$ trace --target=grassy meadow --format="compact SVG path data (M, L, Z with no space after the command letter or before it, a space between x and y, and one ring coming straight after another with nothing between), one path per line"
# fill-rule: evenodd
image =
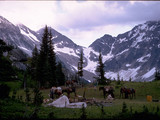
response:
M134 116L139 115L141 117L145 117L149 119L149 117L156 118L160 118L160 102L148 102L146 99L147 95L153 96L152 97L152 99L156 99L160 100L160 81L150 82L128 82L124 81L119 84L116 83L118 82L112 82L110 85L114 87L115 93L114 91L115 99L112 103L108 103L107 102L108 106L103 106L103 108L99 105L88 105L86 109L85 108L86 118L91 119L103 119L101 118L110 119L118 119L116 118L123 119L127 119ZM25 118L25 116L27 116L26 118L30 118L32 114L35 110L35 106L29 103L25 103L25 94L24 90L20 88L20 84L19 82L13 83L15 82L10 82L6 83L11 87L10 97L12 98L13 94L15 94L13 91L15 91L16 89L16 99L12 99L0 101L1 109L1 114L2 118L6 119L12 116L15 116L15 119L18 115L21 118ZM82 109L76 108L61 108L49 107L45 107L45 106L44 102L41 107L38 108L37 117L43 119L51 118L64 119L77 119L81 118L82 114L84 111ZM105 102L106 101L103 97L103 92L99 90L99 86L95 87L94 86L90 84L91 85L87 85L82 88L77 88L77 94L82 97L85 90L85 97L88 99L93 99L100 102L101 101ZM120 90L121 86L125 86L128 88L134 88L136 91L136 98L132 99L124 99L120 98ZM49 93L50 89L41 90L43 98L45 99L49 98ZM32 89L29 89L30 93L30 97L33 98L33 94ZM74 93L71 93L71 97L73 101L74 99ZM126 112L124 117L123 113L123 108ZM122 104L126 103L126 107ZM21 100L19 100L19 99L21 95ZM147 116L148 114L149 116L148 118Z

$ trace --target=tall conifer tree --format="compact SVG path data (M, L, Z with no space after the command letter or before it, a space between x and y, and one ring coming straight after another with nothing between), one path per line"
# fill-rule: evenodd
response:
M37 47L35 45L35 48L33 49L31 61L31 75L32 79L38 82L37 75L37 71L38 73L37 69L38 61L38 57L39 55Z
M15 79L15 75L16 75L14 68L12 66L12 62L9 60L10 59L4 56L3 55L4 52L8 52L12 50L14 48L12 46L6 45L6 43L2 40L0 38L0 81L10 81Z
M56 71L56 58L54 50L54 47L52 42L52 38L51 29L49 33L48 29L46 25L42 39L42 43L40 49L40 53L38 59L37 72L37 74L38 72L37 77L40 82L40 86L42 87L46 87L57 86Z
M48 55L49 69L50 71L49 76L50 76L49 80L50 86L57 86L58 82L57 84L56 71L56 58L54 50L54 47L52 41L52 34L50 29L49 35L48 48Z
M48 70L48 65L49 67L48 62L48 41L49 37L47 25L44 30L44 33L42 39L42 43L40 49L40 54L38 59L37 72L38 70L37 77L38 79L40 84L39 87L45 87L46 83L47 83L49 71Z
M61 86L65 84L65 76L62 70L62 64L59 62L57 66L56 72L56 76L58 81L58 85Z
M99 56L98 67L97 65L96 71L98 74L98 78L97 78L99 86L100 85L105 85L106 84L106 80L107 80L104 75L105 75L104 66L102 59L102 56L100 52Z
M83 63L84 65L83 58L83 49L82 49L80 54L80 58L78 64L78 73L79 77L81 77L82 79L83 75Z

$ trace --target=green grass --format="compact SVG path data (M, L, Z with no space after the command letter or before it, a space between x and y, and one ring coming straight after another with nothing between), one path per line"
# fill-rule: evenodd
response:
M3 82L5 81L0 81L1 84L4 83L8 85L11 89L11 91L15 90L19 90L21 88L22 82L20 81L11 81Z
M153 99L159 99L160 101L160 81L155 81L157 82L121 82L121 83L117 88L116 82L112 82L112 84L111 84L115 89L115 99L111 105L107 107L104 107L105 115L102 117L110 119L120 115L121 115L123 102L125 102L127 106L128 112L131 113L131 109L133 114L136 112L141 113L139 112L143 112L143 106L145 106L148 108L149 112L155 114L157 109L157 105L160 109L160 102L149 102L145 99L147 95L151 95ZM53 112L53 117L62 119L61 118L65 119L70 118L74 119L73 118L77 119L80 118L81 113L81 109L76 108L76 109L67 108L43 107L44 103L40 108L38 113L38 117L45 119L49 117L49 113ZM27 104L23 103L14 102L14 99L11 103L11 100L9 105L8 102L2 106L3 112L1 112L1 115L5 117L14 115L15 116L24 116L24 110L26 109L26 105ZM81 96L83 96L84 90L86 90L85 95L86 98L89 99L93 98L97 100L98 101L106 101L103 97L102 91L99 91L98 86L96 90L94 87L90 86L85 86L87 87L79 88L77 90L77 94ZM119 98L119 94L120 88L121 86L125 86L129 88L134 88L136 91L136 99L125 99ZM86 110L87 114L87 118L94 119L98 119L102 118L101 111L101 107L99 106L93 105L91 106L87 106ZM25 93L23 89L19 89L16 94L18 98L18 96L22 96L24 102L25 98ZM48 94L49 94L50 89L46 89L41 91L44 98L49 98ZM12 90L19 87L20 83L15 84L11 82L12 83L6 83L11 86L12 86ZM27 115L30 115L33 111L34 107L32 106L28 106L27 108L28 110ZM31 98L33 98L33 93L31 88L30 90ZM74 98L74 94L72 93L70 98ZM12 96L13 92L12 93L11 91L10 96ZM160 110L158 114L160 115ZM14 112L17 111L19 112Z

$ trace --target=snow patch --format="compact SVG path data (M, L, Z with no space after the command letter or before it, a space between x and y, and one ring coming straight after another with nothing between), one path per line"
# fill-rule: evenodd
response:
M108 54L103 56L103 62L105 62L105 61L110 59L114 57L114 54L113 56L112 51L114 47L115 42L114 42L111 47L111 49L109 53Z
M143 78L148 78L154 74L156 70L155 66L154 68L153 68L145 74L141 77Z
M54 37L53 35L52 40L58 37L57 35L55 36Z
M124 81L128 81L130 78L130 76L133 80L136 79L136 75L138 74L138 70L140 69L140 66L136 68L131 68L127 70L120 70L119 73L120 79L124 78L123 79ZM117 79L117 76L118 72L116 73L109 71L111 72L106 72L105 77L108 78L115 79L113 78Z
M121 39L120 37L119 42L120 43L128 41L127 40L126 38Z
M80 57L76 54L75 54L74 50L70 48L66 47L60 48L57 47L57 43L55 46L55 52L60 52L65 53L76 57Z
M101 42L104 46L105 44L107 43Z
M26 36L32 40L33 42L38 41L36 42L40 42L37 38L37 37L32 34L28 29L27 32L29 33L27 33L22 29L20 28L21 35L22 34Z
M103 62L105 62L105 61L110 59L114 57L114 55L109 53L108 54L103 56Z
M126 52L130 49L126 49L116 55L117 56L118 56L124 53L125 52Z
M147 24L142 24L144 25L141 25L140 29L141 27L141 30L145 30L147 28Z
M138 35L139 34L139 30L135 29L134 32L135 32L131 38L129 39L132 39ZM130 35L132 33L131 31Z
M80 50L78 49L76 49L76 53L79 54L80 54Z
M78 71L77 66L75 66L70 64L71 66L74 67L72 68L72 71L75 71L76 70L76 71ZM73 69L73 68L75 68ZM75 70L74 70L75 69Z
M84 56L87 60L87 66L83 68L85 69L83 70L86 70L90 72L95 73L96 68L97 66L97 62L92 61L88 58L90 58L90 53L92 52L98 56L99 56L99 53L94 51L90 46L89 48L87 48L83 50L84 54Z
M59 45L63 45L63 41L62 41L57 44Z
M90 83L91 83L91 80L85 79L87 81Z
M126 64L126 67L130 67L132 65L130 64Z
M132 33L131 30L128 34L128 36L129 38Z
M157 27L153 25L153 26L150 27L149 30L152 31Z
M20 49L30 56L32 56L32 51L27 49L27 48L20 46L18 46Z
M151 55L152 54L147 54L147 55L142 57L138 59L137 58L137 62L146 62L147 61L147 57L148 59Z
M135 40L132 45L131 46L131 47L135 47L138 43L143 41L143 39L142 39L145 35L145 33L140 33L140 35L136 38L136 42Z

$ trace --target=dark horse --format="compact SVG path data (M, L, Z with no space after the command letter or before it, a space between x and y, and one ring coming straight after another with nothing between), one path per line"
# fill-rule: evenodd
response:
M50 98L52 98L52 99L60 97L62 95L62 91L60 87L52 87L50 91Z
M70 98L70 93L74 92L73 93L75 94L75 98L77 96L76 91L76 87L66 87L62 89L62 95L65 91L67 94L68 98Z
M109 86L104 86L106 87L99 87L99 91L102 90L103 90L103 94L104 98L106 98L106 94L110 95L109 94L114 98L114 94L113 93L114 91L113 87Z
M123 87L120 89L120 98L122 97L123 98L125 97L126 98L130 97L131 100L134 97L135 98L135 89L132 88L125 88L125 87ZM123 94L125 94L123 95ZM124 96L124 95L126 95Z

